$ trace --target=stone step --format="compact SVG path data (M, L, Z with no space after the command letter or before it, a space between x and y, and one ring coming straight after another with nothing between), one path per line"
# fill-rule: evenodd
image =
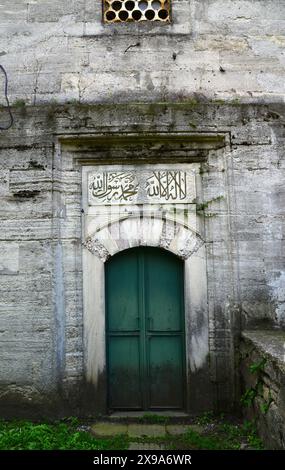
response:
M199 433L203 433L203 427L196 424L154 424L132 423L117 423L104 421L102 422L97 422L91 426L91 431L94 436L102 438L105 437L110 437L118 435L126 435L131 438L142 438L146 437L149 438L164 437L167 435L176 435L174 436L185 434L190 429L195 432Z

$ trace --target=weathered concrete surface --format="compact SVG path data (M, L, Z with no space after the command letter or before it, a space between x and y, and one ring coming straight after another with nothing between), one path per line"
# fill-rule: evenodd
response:
M129 424L128 427L128 436L134 438L147 436L148 437L154 437L165 436L166 431L165 426L166 425L156 424Z
M100 437L107 437L125 434L127 434L128 430L128 425L126 424L118 423L104 422L100 422L91 426L91 431L95 436Z
M204 431L204 427L196 424L153 424L133 423L123 424L125 423L102 422L100 421L91 426L91 433L98 437L108 437L118 435L127 435L131 438L141 438L145 437L149 438L160 437L165 437L166 434L178 436L186 433L190 430L194 432L201 433Z
M56 105L14 108L15 125L9 131L0 133L0 213L1 221L0 260L0 350L1 358L0 395L2 415L16 415L23 410L27 415L42 414L90 413L101 412L105 405L96 410L104 389L104 371L98 375L95 388L89 389L84 363L82 267L82 165L106 162L158 161L199 162L201 184L197 191L201 224L206 255L207 279L206 307L201 316L208 315L209 338L195 345L196 327L192 329L194 345L202 351L206 347L210 350L202 369L198 355L193 364L195 371L189 400L196 409L228 409L238 402L237 382L238 378L234 352L241 325L248 326L263 322L285 327L283 282L284 272L284 105L274 105L198 102L193 100L179 103L63 106ZM159 134L177 135L182 133L196 135L192 143L161 143ZM125 141L108 146L108 136L115 132L117 136L131 134L137 136L136 144ZM225 135L223 142L210 149L205 144L205 135ZM107 144L94 144L98 135L103 136ZM195 324L199 329L199 312L195 311ZM5 119L6 111L1 109L0 122ZM87 389L88 399L84 398Z
M252 402L248 406L244 408L244 413L246 417L256 419L259 432L268 448L275 449L285 449L285 343L285 331L262 330L262 331L255 330L243 332L241 347L241 362L242 390L244 394L248 390L254 390L254 394ZM250 371L250 366L258 367L259 363L261 365L256 372Z
M63 102L75 100L83 103L94 102L154 101L186 98L195 94L211 98L231 100L237 98L254 101L279 101L284 99L284 86L285 62L284 57L285 5L283 0L172 0L173 24L165 25L151 23L103 25L102 20L102 9L101 0L51 0L17 1L3 0L0 5L0 61L5 67L9 76L11 101L24 99L26 103L36 104L53 100Z

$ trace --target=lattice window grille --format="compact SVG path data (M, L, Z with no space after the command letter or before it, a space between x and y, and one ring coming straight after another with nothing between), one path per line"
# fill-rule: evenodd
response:
M170 22L170 0L103 0L103 17L105 23L126 22L156 21L165 22L163 23Z

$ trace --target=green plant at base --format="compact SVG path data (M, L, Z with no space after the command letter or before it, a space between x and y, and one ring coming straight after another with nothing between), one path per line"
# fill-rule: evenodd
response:
M206 411L208 412L204 412L197 420L197 423L200 425L206 425L212 422L214 418L214 412L212 411Z
M254 363L249 366L249 369L252 374L258 374L263 371L267 361L265 357L258 362Z
M269 395L268 400L264 401L260 406L260 411L261 409L262 414L266 415L269 410L270 406L273 401L273 399L271 395L271 393L269 390Z
M255 449L262 449L262 444L256 433L255 424L250 422L232 424L226 421L221 422L210 410L199 418L206 424L198 430L191 425L185 430L187 424L183 424L183 431L179 434L172 434L168 432L161 436L152 437L145 436L132 438L126 435L119 434L109 438L97 437L86 431L82 431L81 421L76 418L66 418L62 421L51 423L34 423L26 421L0 421L0 450L123 450L129 448L130 443L147 444L156 444L167 450L176 449L182 450L199 449L236 449L240 449L242 443L246 443ZM147 420L152 415L147 414ZM160 416L158 418L169 418Z
M62 422L51 424L36 424L26 421L0 422L0 450L91 450L126 449L128 445L128 439L124 436L116 436L113 438L104 440L100 439L96 439L87 432L80 431L75 427ZM72 418L73 422L76 420Z
M249 367L250 374L256 374L257 378L255 386L248 388L242 396L240 401L242 405L248 407L253 405L255 399L258 397L263 400L263 396L260 392L260 390L263 386L263 383L261 375L264 370L267 360L266 358L262 358L259 362L252 363ZM263 401L260 406L260 410L263 415L267 413L273 400L269 390L269 397L267 401Z
M256 399L257 393L256 387L254 388L250 387L252 388L247 389L241 398L241 402L243 406L247 406L248 407L253 404L255 397Z
M255 420L246 420L243 424L242 428L244 433L247 437L247 441L249 446L257 450L262 450L264 447L261 439L258 437L257 433L257 429Z

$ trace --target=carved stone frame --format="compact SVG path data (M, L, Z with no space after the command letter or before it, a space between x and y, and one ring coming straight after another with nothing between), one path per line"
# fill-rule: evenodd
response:
M208 360L209 352L209 317L208 313L206 251L203 242L203 221L200 220L200 226L196 231L184 226L182 230L188 230L192 241L192 249L179 251L179 244L169 242L168 246L161 245L161 238L155 239L151 245L167 249L184 260L185 270L184 278L185 286L185 313L187 401L185 412L206 408L203 404L209 402L211 393L210 389L201 397L201 385L205 388L205 377L209 383L210 377ZM83 408L89 413L100 414L107 412L107 393L105 341L105 303L104 264L109 255L118 252L127 247L118 247L109 254L105 246L101 254L96 245L96 237L86 238L83 225L82 237L83 301L84 370ZM108 145L122 146L127 142L132 142L135 146L141 138L151 146L152 139L162 143L168 142L173 143L187 142L189 146L189 155L184 158L171 156L171 162L182 163L204 162L207 157L207 151L224 147L224 134L200 134L196 136L192 134L177 134L145 135L135 134L131 135L85 136L63 136L59 138L61 151L73 156L73 164L82 168L82 177L86 178L86 166L93 166L102 165L102 159L98 148ZM82 209L84 213L88 205L86 188L83 183L82 190ZM158 163L150 157L137 156L136 163ZM103 164L130 163L126 158L122 161L110 158L103 160ZM136 246L143 245L143 240L130 240L129 246ZM163 155L160 163L169 163L169 159ZM167 218L163 217L163 224L167 227ZM201 189L198 174L198 194ZM131 224L135 223L135 218L129 219Z

